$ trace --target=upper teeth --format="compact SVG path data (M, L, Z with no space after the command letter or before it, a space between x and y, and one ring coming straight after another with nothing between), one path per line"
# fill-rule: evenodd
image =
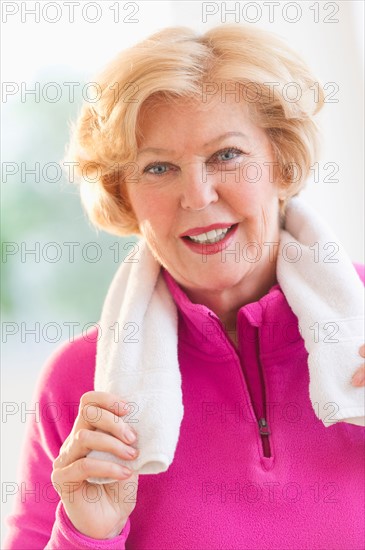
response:
M216 229L193 236L189 236L190 239L196 242L203 243L212 243L217 242L220 240L222 240L228 231L232 226L231 226L224 229L220 228L221 229Z

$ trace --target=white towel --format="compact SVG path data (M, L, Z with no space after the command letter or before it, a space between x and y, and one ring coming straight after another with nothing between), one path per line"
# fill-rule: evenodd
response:
M104 458L131 468L141 474L159 473L167 470L173 459L178 440L183 413L181 378L177 353L177 311L176 306L162 276L160 264L155 260L144 239L140 239L136 245L138 249L129 262L123 263L118 270L107 293L99 325L101 329L101 336L98 341L94 387L98 391L112 392L120 396L123 401L131 404L126 420L138 433L139 456L132 461L120 459L114 455L97 451L91 451L88 456L100 459ZM87 480L96 483L110 483L111 479L99 479L91 478Z
M133 460L124 460L111 454L92 450L88 456L100 459L107 459L127 466L140 474L152 474L166 471L173 460L183 416L181 377L177 353L177 309L161 273L161 268L142 237L137 243L138 249L129 262L124 262L119 268L108 291L100 320L101 334L97 344L95 390L113 392L132 405L127 420L138 433L139 456ZM294 197L288 204L285 217L285 229L281 229L277 265L277 279L289 304L296 316L307 351L310 378L309 393L315 414L327 426L342 421L365 426L365 395L363 389L351 386L351 377L363 361L357 351L364 340L363 286L354 267L337 238L310 206L302 198ZM90 478L91 483L109 483L115 480Z
M290 201L285 218L285 229L281 230L277 271L277 279L291 308L297 317L307 352L310 379L309 388L310 399L316 414L326 427L340 421L365 426L365 389L351 386L351 377L363 362L358 350L365 340L364 321L364 287L351 261L337 237L316 212L301 198L295 197Z

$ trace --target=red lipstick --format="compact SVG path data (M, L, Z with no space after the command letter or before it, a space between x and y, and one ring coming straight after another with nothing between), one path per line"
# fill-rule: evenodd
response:
M212 225L207 228L195 228L185 233L182 237L186 237L181 239L184 244L192 251L203 256L208 255L216 254L221 251L228 247L232 240L233 240L238 228L238 223L234 224L216 224ZM233 226L228 231L223 239L217 242L213 243L202 243L194 242L187 237L186 233L193 236L197 234L211 230L217 228L221 228L228 227L231 225Z
M233 225L234 225L234 222L230 223L218 223L212 224L208 226L202 227L196 227L188 230L180 235L179 236L179 237L190 236L195 236L202 233L205 233L211 230L216 229L224 229Z

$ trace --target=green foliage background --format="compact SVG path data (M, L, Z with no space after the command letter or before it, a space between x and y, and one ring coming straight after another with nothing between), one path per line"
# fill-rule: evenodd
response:
M37 183L34 175L22 173L21 164L28 169L34 169L36 161L40 163L41 170L49 162L57 163L61 166L69 136L70 122L75 119L83 100L81 92L84 83L78 75L70 74L61 67L54 67L34 80L40 83L40 101L30 94L22 101L19 93L3 107L3 163L15 162L20 167L16 175L5 178L3 172L2 191L2 274L1 305L3 318L14 321L33 320L44 322L64 320L86 323L98 320L105 295L114 274L123 258L130 250L122 250L125 242L136 242L137 236L121 238L95 229L87 219L80 202L78 186L69 182L63 171L60 180L54 183L46 181L55 177L56 172L50 169L45 181L41 176ZM82 247L91 241L99 244L102 250L101 260L94 263L89 261L82 256ZM42 91L46 82L57 82L63 91L61 99L53 103L43 97ZM50 242L56 242L62 248L61 260L55 262L47 261L42 254L43 247ZM62 82L81 82L76 89L75 102L69 101L67 89ZM70 262L69 251L63 242L79 242L80 246L75 247L75 262ZM28 254L22 258L21 251L33 249L38 241L41 253L38 262L34 255ZM11 243L20 250L14 255L5 255L6 243ZM116 245L120 251L120 258L115 253ZM49 257L56 252L49 250Z

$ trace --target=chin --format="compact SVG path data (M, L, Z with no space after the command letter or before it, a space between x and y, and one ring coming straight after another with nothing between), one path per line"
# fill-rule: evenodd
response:
M228 288L234 287L236 285L241 281L245 274L237 272L237 268L235 271L228 269L220 270L216 269L213 274L209 269L206 273L190 274L186 274L187 284L191 283L194 287L198 287L210 291L222 291Z

